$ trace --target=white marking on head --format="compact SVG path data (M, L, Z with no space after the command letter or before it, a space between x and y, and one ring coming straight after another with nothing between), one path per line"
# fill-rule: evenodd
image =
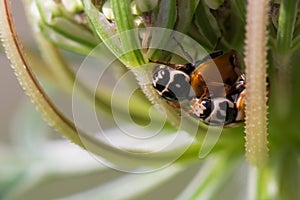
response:
M221 109L220 104L227 102L227 106L229 106L229 108L234 108L234 103L227 99L223 97L219 97L221 98L213 98L211 101L213 105L212 107L214 108L211 112L211 114L204 120L206 123L210 123L211 121L216 122L222 124L226 123L225 122L225 120L227 113L226 114L227 107L225 110ZM217 117L219 111L222 117L221 119Z
M179 75L179 74L184 76L187 82L191 81L190 80L190 77L185 73L181 71L172 69L173 68L169 68L169 73L170 77L169 81L165 87L161 92L158 92L160 96L161 95L165 92L167 92L171 83L175 81L174 80L175 75ZM182 86L180 84L176 84L176 87L179 88Z

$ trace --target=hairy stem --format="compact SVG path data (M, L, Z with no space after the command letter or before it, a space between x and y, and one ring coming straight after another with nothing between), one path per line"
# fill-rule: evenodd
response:
M1 0L0 3L0 28L1 38L6 51L7 56L11 60L12 66L14 70L20 84L26 92L30 98L32 102L36 105L37 110L39 110L45 120L59 132L63 134L64 136L80 146L84 148L84 147L76 130L75 125L64 116L54 105L47 96L35 77L30 68L25 56L21 45L18 39L11 13L10 3L6 0Z
M267 136L267 94L266 79L267 59L266 61L267 53L267 47L268 35L267 33L269 1L267 0L253 0L248 2L247 8L246 37L245 59L247 80L246 89L247 96L245 101L246 105L246 125L245 129L246 133L246 156L248 161L256 166L260 166L266 163L268 157Z

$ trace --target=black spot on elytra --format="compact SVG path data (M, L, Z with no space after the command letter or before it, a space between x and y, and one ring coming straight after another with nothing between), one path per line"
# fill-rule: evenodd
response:
M183 74L176 74L175 76L174 74L173 80L170 84L168 90L175 94L176 98L177 99L181 101L181 100L185 100L189 98L190 87L191 87L189 82L188 82Z
M227 116L225 116L220 112L222 111L217 111L216 117L218 118L216 119L223 120L225 121L225 117Z
M219 104L220 109L224 111L226 111L227 107L228 107L228 103L225 101L221 102Z

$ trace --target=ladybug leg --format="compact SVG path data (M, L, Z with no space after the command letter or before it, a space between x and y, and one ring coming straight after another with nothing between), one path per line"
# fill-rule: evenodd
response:
M175 67L176 65L171 63L159 61L154 61L150 59L147 60L151 63L153 63L160 64L168 66L174 69L175 69Z
M200 118L200 116L204 114L204 110L206 110L206 108L204 105L203 107L202 100L198 98L195 98L191 100L190 105L191 108L189 112L191 116L196 116L194 117Z
M186 51L184 49L181 43L179 43L179 42L174 36L173 38L176 42L177 44L180 48L182 52L189 62L194 62L194 60L190 54Z
M211 94L210 95L209 90L206 85L204 88L203 86L203 92L201 96L198 96L198 99L203 100L201 99L209 98Z
M232 87L227 84L224 84L225 92L225 94L228 94Z
M245 117L245 102L246 90L243 90L239 95L237 98L236 104L237 112L236 121L243 121Z
M231 96L241 93L244 89L245 91L245 79L244 75L241 75L241 76L240 80L236 82L233 86L230 87L226 94L227 94L227 98L229 96Z
M194 65L190 63L184 64L174 64L166 62L158 61L154 61L150 59L147 60L151 63L155 63L165 65L173 69L182 71L188 74L189 74L195 69Z

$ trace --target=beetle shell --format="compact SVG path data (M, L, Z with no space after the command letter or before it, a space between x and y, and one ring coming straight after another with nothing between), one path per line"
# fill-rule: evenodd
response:
M153 73L152 84L159 96L166 100L168 104L179 111L181 104L184 110L188 107L188 113L192 116L207 124L220 126L221 125L229 126L244 121L244 109L245 87L244 77L239 68L239 63L235 51L233 51L223 54L219 52L214 53L198 61L194 64L190 63L186 64L174 64L158 62L156 63L164 64L156 67Z
M224 97L233 84L238 80L239 77L238 66L239 68L236 52L232 50L232 51L217 57L213 59L210 59L204 62L199 64L191 74L190 76L191 81L191 85L196 93L196 97L200 98L207 97Z
M201 101L198 99L194 99L191 104L191 108L192 108L191 112L194 116L194 117L198 118L205 123L211 125L225 125L234 122L237 115L237 109L235 108L235 104L231 101L223 97L219 97L217 98L209 99L205 99Z
M184 100L189 99L191 87L190 84L190 77L185 73L181 71L173 69L167 66L162 65L157 68L156 69L153 74L153 80L152 82L153 86L161 97L167 100L172 101L180 101Z

